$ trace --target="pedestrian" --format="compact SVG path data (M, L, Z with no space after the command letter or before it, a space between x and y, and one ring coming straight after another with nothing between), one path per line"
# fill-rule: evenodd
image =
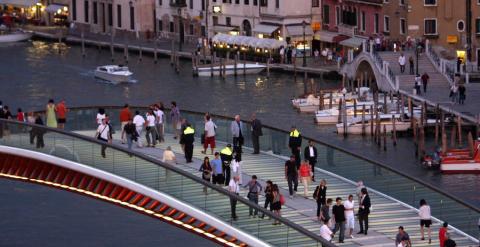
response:
M296 162L295 157L294 155L291 155L289 160L285 162L285 179L286 179L288 183L289 193L290 198L293 199L294 193L298 192L297 191L298 183L298 171L299 167Z
M273 197L271 209L277 217L281 217L282 198L283 197L280 192L277 184L273 184L272 187L272 191ZM276 218L272 224L273 225L279 225L281 224Z
M242 168L241 170L242 164L241 155L237 153L236 152L234 158L231 162L231 166L230 164L231 173L230 171L231 176L238 176L239 178L239 183L241 186L243 181L242 172Z
M220 158L220 154L217 152L215 152L215 154L214 159L210 162L210 166L212 169L212 183L215 184L223 185L223 176L222 161Z
M327 241L331 241L334 235L330 228L328 226L328 220L324 220L322 226L320 228L320 236Z
M421 78L419 74L418 73L415 77L414 82L415 94L417 95L421 95Z
M462 83L460 84L459 84L458 88L459 100L459 104L463 105L465 101L466 97L466 88L464 84Z
M450 91L450 95L451 101L455 104L457 102L458 94L458 85L455 81L454 84L451 86Z
M19 122L25 122L26 120L25 115L21 108L19 108L17 109L17 113L16 120Z
M457 246L455 241L452 238L451 240L451 236L448 232L446 235L447 235L447 238L444 243L444 247L455 247Z
M68 111L67 107L66 106L65 101L63 98L56 106L56 110L58 121L58 128L60 129L64 129L65 127L66 119L66 115Z
M423 86L423 90L425 94L427 92L427 88L428 82L430 78L428 74L426 73L428 72L424 72L424 73L421 78Z
M398 61L400 68L400 72L403 74L405 72L406 58L404 54L402 52L398 59Z
M143 146L142 138L142 134L145 123L145 119L141 116L139 110L135 111L135 115L133 119L133 124L135 125L137 136L138 134L137 142L137 146L138 148L142 148Z
M307 199L308 199L308 191L309 183L311 182L312 174L311 167L308 160L305 159L304 162L301 163L299 170L300 179L303 185L304 189L304 198Z
M381 44L382 42L380 36L376 36L375 38L376 50L379 51L381 50Z
M354 209L354 204L353 195L349 194L348 198L343 204L345 209L346 227L349 231L349 235L347 235L351 238L353 238L353 233L355 224Z
M209 157L205 157L203 162L199 170L201 173L202 171L202 179L210 183L211 182L213 170L211 165L210 162ZM207 194L207 186L204 186L203 192L206 194Z
M226 144L228 145L221 150L220 151L220 157L222 160L223 177L225 180L225 185L228 185L228 182L230 182L230 177L231 171L230 166L232 163L233 158L233 154L232 145L228 144Z
M125 138L127 142L128 149L131 151L133 142L138 140L138 135L136 131L135 124L133 124L133 122L131 118L129 118L122 128L122 139Z
M186 128L183 131L181 137L181 142L183 143L184 147L184 151L186 162L187 163L191 163L192 161L194 145L194 135L195 131L192 127L191 124L188 123Z
M156 123L156 118L154 113L153 110L149 110L146 115L146 124L145 122L146 128L146 132L145 136L147 141L147 147L152 147L154 148L156 143L157 135L155 123Z
M412 56L410 56L409 59L409 64L410 74L413 75L414 73L414 66L415 68L414 64L414 60Z
M215 124L212 120L210 115L209 114L205 117L206 119L204 131L204 149L201 153L206 154L206 149L207 151L208 146L210 146L211 152L213 155L216 144L215 140L216 130L217 126Z
M292 62L292 51L291 47L288 47L286 52L287 54L287 64L291 64Z
M34 126L35 127L32 127L30 139L30 143L33 144L34 139L36 138L36 148L42 148L45 146L43 137L45 133L45 131L43 128ZM44 123L40 114L36 113L35 121L35 125L43 126L45 124Z
M398 246L411 247L411 241L409 236L407 232L404 231L404 227L403 226L399 226L398 229L398 234L396 235L395 246ZM403 245L400 245L401 244Z
M251 179L247 184L245 187L248 188L248 192L247 197L248 198L250 202L255 203L253 204L258 205L258 199L260 194L262 190L263 189L261 184L257 181L257 177L256 175L252 175ZM252 217L257 217L258 213L258 210L251 207L249 209L249 216Z
M284 46L281 46L279 51L280 59L280 64L286 63L285 62L285 50Z
M251 124L252 132L251 136L252 138L252 142L253 148L254 150L252 154L259 154L260 152L260 148L259 139L263 134L262 129L262 125L261 121L256 118L256 114L254 113L253 112L251 119Z
M429 244L431 244L431 229L430 227L432 223L431 216L431 210L425 199L421 199L420 202L420 206L418 216L419 214L420 220L421 240L425 240L424 235L424 228L425 226L428 230L428 234Z
M463 62L461 57L457 57L457 73L460 74L461 72L461 67Z
M46 104L46 123L47 127L56 128L58 127L57 123L56 114L56 107L53 99L51 99L48 102L47 106Z
M174 101L172 101L171 104L171 110L170 115L172 122L172 128L174 132L174 139L176 139L179 137L180 133L181 126L180 117L180 111L178 107L177 108L177 103Z
M358 218L359 220L360 230L357 234L363 234L367 235L368 229L368 219L370 211L371 204L367 189L362 187L361 192L362 196L359 202Z
M119 117L119 118L121 125L121 140L122 144L125 144L126 138L127 138L124 129L125 131L125 125L132 119L132 115L130 111L128 103L127 105L126 103L120 112Z
M296 62L297 53L297 49L295 47L291 47L291 51L292 63L295 64Z
M164 162L168 164L173 165L177 164L176 156L174 152L172 150L171 146L167 146L167 147L164 151L162 157L162 162ZM168 172L168 169L167 170Z
M105 109L103 108L99 108L96 116L96 121L97 125L101 125L102 124L102 120L106 118Z
M440 247L444 247L445 241L447 239L448 227L448 222L444 222L442 226L439 230L439 241Z
M326 197L327 186L326 185L326 180L322 179L320 182L320 183L316 188L314 192L313 197L315 200L317 204L317 217L320 222L321 220L321 214L320 216L322 205L325 205L327 200Z
M340 231L339 236L339 243L343 243L344 242L345 230L345 208L343 204L342 205L342 201L341 197L337 197L336 200L336 204L333 206L332 211L335 221L335 226L333 232L334 235L337 231Z
M232 177L228 184L230 192L238 196L239 195L240 189L238 182L239 178L237 177ZM235 221L237 220L236 209L237 200L233 195L230 197L231 213L231 218Z
M235 120L231 122L230 130L231 128L231 132L233 139L233 148L234 152L238 153L242 153L242 146L244 142L244 136L243 136L245 132L244 129L243 122L240 121L240 116L236 115L234 119Z
M107 123L107 121L105 117L104 119L103 117L102 122L98 127L96 133L96 138L100 141L107 143L111 143L112 139L111 138L111 131L110 127ZM101 156L104 158L106 158L106 153L105 153L107 146L105 145L101 145Z
M300 150L302 143L302 138L301 134L294 125L293 127L292 125L291 130L289 136L289 141L288 145L291 151L292 155L296 156L295 157L295 161L297 162L297 166L300 166Z
M266 185L264 191L265 199L264 204L264 208L267 209L268 209L269 205L270 207L272 206L273 198L273 193L272 188L273 184L271 180L267 180ZM264 212L260 218L264 219Z
M319 51L318 49L315 49L314 54L314 59L316 63L319 61L319 54L320 56Z
M315 182L315 165L317 161L318 153L316 148L313 143L314 142L310 140L308 141L308 145L304 150L304 157L309 163L311 167L312 177L312 181Z
M158 143L164 142L164 122L165 116L164 112L158 104L155 104L154 108L155 122L156 131L157 135L157 139Z

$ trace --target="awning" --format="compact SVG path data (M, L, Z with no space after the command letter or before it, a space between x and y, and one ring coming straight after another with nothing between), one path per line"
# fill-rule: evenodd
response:
M51 4L46 7L45 11L51 13L55 13L59 10L63 11L63 8L67 6L64 5L56 4Z
M334 38L339 35L338 34L338 33L331 32L327 31L319 31L315 36L315 38L317 38L321 41L325 42L332 43L334 42Z
M213 26L213 31L217 33L227 33L234 30L237 27L229 26Z
M10 5L22 7L29 7L35 5L41 1L39 0L0 0L0 5Z
M291 37L298 36L303 36L303 25L297 25L293 26L286 26L287 31L289 36ZM305 35L308 36L312 36L314 33L310 25L305 25Z
M267 34L271 34L279 28L278 26L262 24L257 24L253 29L252 31L256 33Z
M285 41L282 41L274 39L262 39L254 37L245 36L229 35L220 33L216 35L212 38L212 42L217 43L221 43L225 44L243 46L255 48L268 49L277 49L284 45L284 47L287 45Z
M349 47L356 48L360 47L365 40L365 39L357 37L353 37L348 39L347 39L340 42L339 44L345 46Z

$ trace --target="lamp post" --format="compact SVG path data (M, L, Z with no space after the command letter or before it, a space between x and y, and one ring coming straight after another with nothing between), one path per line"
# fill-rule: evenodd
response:
M305 67L307 66L306 57L306 39L305 35L306 23L305 21L302 22L303 28L303 65L301 66Z
M422 48L419 44L416 48L416 75L420 74L419 73L419 57L420 51Z

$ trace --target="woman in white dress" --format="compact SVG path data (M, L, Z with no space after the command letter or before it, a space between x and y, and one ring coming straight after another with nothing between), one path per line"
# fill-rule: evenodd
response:
M242 176L242 172L241 167L242 166L241 155L237 153L235 156L235 157L231 164L231 177L239 176L239 184L241 185L243 180Z

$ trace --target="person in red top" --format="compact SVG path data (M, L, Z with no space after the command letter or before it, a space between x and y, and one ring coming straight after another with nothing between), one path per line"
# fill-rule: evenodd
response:
M299 173L302 183L304 187L304 197L307 198L308 198L308 194L307 196L308 190L308 186L311 180L312 170L311 172L311 167L308 160L304 160L304 162L302 162L299 169Z
M444 226L439 229L439 237L440 247L444 247L445 242L447 239L448 227L448 223L446 222L444 222L443 225Z
M25 115L20 107L19 109L18 107L17 114L17 121L21 122L25 122Z
M129 119L132 119L133 117L130 111L129 106L128 104L125 104L123 109L122 109L120 113L121 131L122 129L121 137L122 143L123 145L126 141L126 136L124 130L124 126L128 123Z
M65 100L61 100L57 105L56 107L56 111L58 120L58 128L60 129L64 129L66 121L66 117L67 109L65 104Z

